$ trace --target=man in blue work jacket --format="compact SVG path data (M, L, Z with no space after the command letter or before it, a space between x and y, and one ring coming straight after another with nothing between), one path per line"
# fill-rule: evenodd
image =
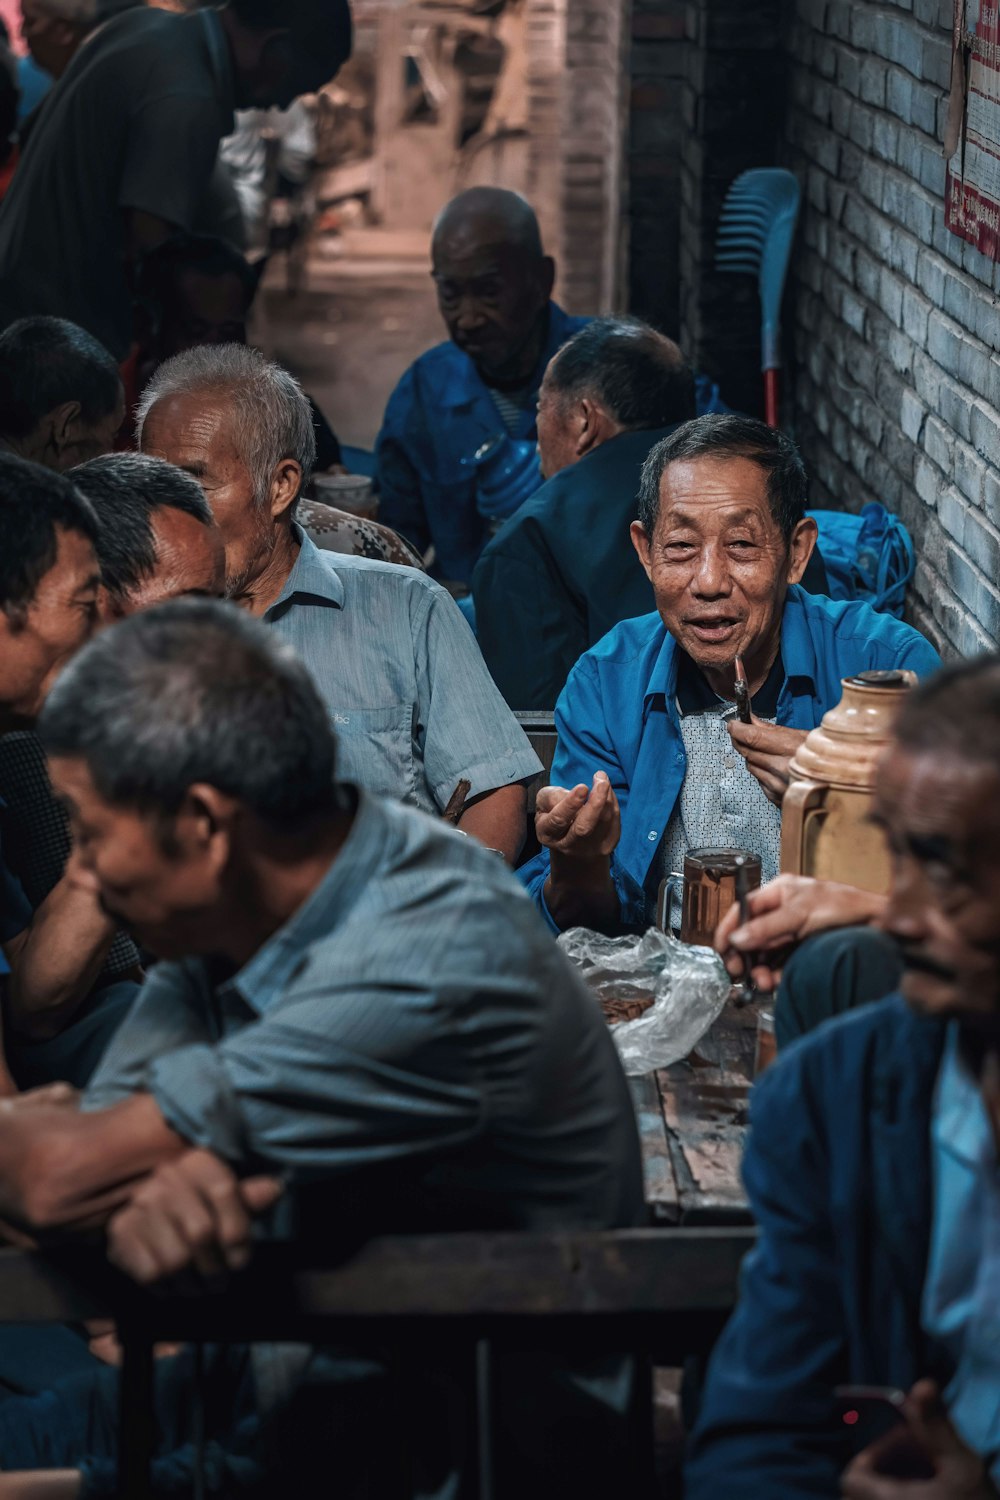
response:
M784 1051L754 1092L744 1178L761 1237L745 1263L738 1308L715 1350L688 1459L685 1500L799 1500L840 1494L847 1500L996 1500L1000 1478L1000 696L1000 658L994 655L951 667L908 695L877 773L873 811L893 854L891 887L879 923L897 944L903 961L901 992L831 1021ZM872 1443L872 1405L859 1399L843 1420L833 1394L845 1382L910 1392L889 1435Z
M474 566L491 533L490 503L480 492L490 490L491 466L475 461L485 444L510 438L509 463L518 469L528 465L540 485L535 455L537 395L545 368L557 349L588 320L567 315L551 298L556 273L554 259L544 254L537 218L528 203L516 193L494 188L474 188L459 195L446 206L435 224L431 246L433 280L450 341L429 350L406 371L390 399L376 448L376 475L380 496L380 518L424 552L433 541L436 557L433 571L441 578L469 584ZM498 453L499 468L509 461Z
M521 874L554 931L580 925L610 932L643 930L652 923L660 879L681 867L686 848L725 845L759 853L765 881L775 876L779 865L781 808L791 760L805 736L842 697L842 678L871 669L910 668L923 677L940 667L938 653L916 630L861 603L808 595L798 586L816 543L816 523L804 513L807 483L802 461L790 439L751 418L712 414L687 423L652 449L643 471L633 540L653 587L658 613L622 622L576 664L556 707L559 743L550 786L538 795L536 832L543 849ZM742 656L753 702L754 723L735 722L735 657Z
M406 371L389 400L376 449L376 481L380 496L380 518L423 552L433 543L436 555L431 570L435 577L469 585L476 562L496 526L541 485L542 477L535 448L537 399L544 371L557 350L590 319L566 314L551 298L556 274L555 261L544 253L536 214L518 193L483 186L461 193L445 207L434 226L431 255L439 306L450 339L425 353ZM699 376L696 389L699 411L723 409L716 385Z

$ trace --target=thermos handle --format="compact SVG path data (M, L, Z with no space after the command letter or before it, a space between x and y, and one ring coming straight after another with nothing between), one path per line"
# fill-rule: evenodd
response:
M827 788L822 784L805 779L799 779L790 783L785 793L782 805L780 867L781 873L806 874L803 864L805 827L808 814L821 808Z

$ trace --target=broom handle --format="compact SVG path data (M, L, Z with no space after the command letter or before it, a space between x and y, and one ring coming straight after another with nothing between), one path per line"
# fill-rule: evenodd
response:
M765 423L772 428L779 428L779 371L775 368L767 368L763 371L764 385L765 413Z

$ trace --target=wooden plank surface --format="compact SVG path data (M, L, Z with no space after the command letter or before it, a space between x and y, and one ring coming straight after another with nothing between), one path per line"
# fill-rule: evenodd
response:
M750 1214L740 1174L754 1064L757 1018L757 1006L738 1009L729 1003L690 1059L643 1079L631 1080L643 1152L647 1197L655 1222L670 1224L749 1224Z
M291 1258L294 1251L261 1246L251 1267L221 1287L181 1296L142 1292L109 1271L100 1252L49 1253L0 1250L0 1322L75 1321L104 1314L138 1318L158 1337L291 1337L307 1325L318 1335L324 1319L358 1327L371 1320L435 1318L443 1325L479 1319L571 1317L593 1319L726 1310L733 1305L740 1262L752 1240L745 1230L704 1228L667 1234L657 1230L453 1234L437 1236L392 1236L367 1241L336 1266L315 1268Z

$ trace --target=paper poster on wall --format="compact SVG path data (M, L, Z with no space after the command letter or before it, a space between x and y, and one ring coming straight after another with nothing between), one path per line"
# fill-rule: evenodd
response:
M951 231L972 243L981 253L1000 261L1000 9L996 0L955 0L951 98L944 146L949 157L946 190L946 224Z

